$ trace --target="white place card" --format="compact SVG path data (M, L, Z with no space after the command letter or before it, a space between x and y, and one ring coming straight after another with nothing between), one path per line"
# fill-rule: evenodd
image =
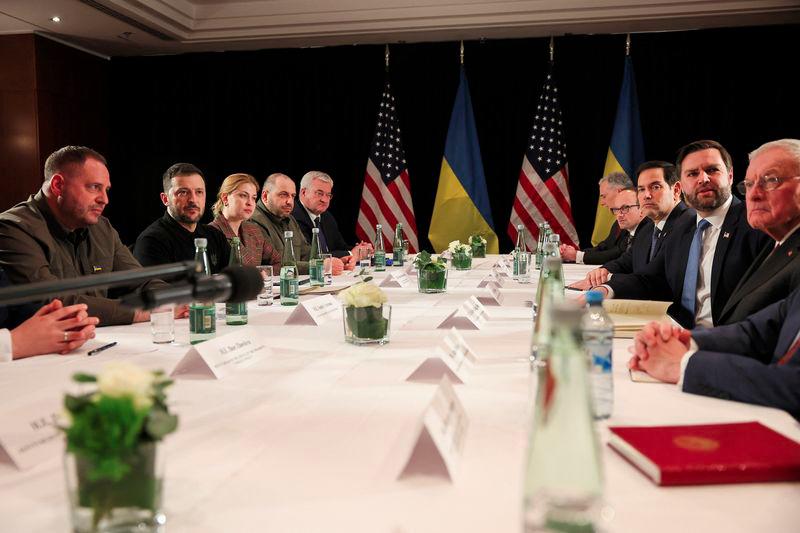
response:
M251 327L237 329L230 333L203 342L193 346L178 363L171 373L172 377L209 377L215 379L220 379L234 372L245 368L271 353L260 335Z
M482 303L474 296L469 296L471 297L444 319L437 327L437 329L444 329L451 328L476 330L481 329L487 320L488 316Z
M384 278L379 285L381 287L390 287L409 288L413 286L413 283L406 272L401 270L393 270Z
M508 266L503 263L502 265L495 265L491 271L498 277L511 277L511 271Z
M487 286L491 283L496 283L499 287L503 287L503 278L499 274L492 270L484 279L479 282L478 288L482 288Z
M465 377L459 374L452 364L452 360L445 352L442 348L438 347L434 351L434 355L425 359L406 379L405 381L423 383L438 383L444 378L455 384L463 384L465 381Z
M62 455L64 435L58 428L60 407L59 401L55 400L51 403L43 402L25 405L19 408L5 409L0 420L0 446L12 461L20 470L24 470Z
M444 478L453 481L462 455L468 426L467 415L452 385L447 379L442 378L433 399L424 412L419 436L415 439L412 449L399 477L404 478L418 475Z
M465 363L471 365L476 364L478 359L475 353L470 347L459 331L455 328L452 328L448 335L444 337L442 347L448 356L455 364L455 368L460 369Z
M489 296L478 296L477 298L482 304L486 305L497 306L501 306L503 301L504 297L500 291L500 285L495 282L490 282L485 286L489 292Z
M289 316L284 324L288 325L319 325L332 320L341 318L341 303L331 295L329 294L299 302L299 304Z

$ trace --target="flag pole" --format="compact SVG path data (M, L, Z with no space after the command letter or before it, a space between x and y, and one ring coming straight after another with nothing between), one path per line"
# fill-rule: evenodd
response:
M549 51L550 63L554 63L554 39L552 35L550 38L549 47Z
M464 63L464 45L463 41L464 40L460 41L460 63L463 67Z
M389 64L390 56L389 47L387 43L385 46L385 70L387 74L389 71Z
M630 51L631 41L630 33L629 32L626 36L626 40L625 55L628 56L630 55Z

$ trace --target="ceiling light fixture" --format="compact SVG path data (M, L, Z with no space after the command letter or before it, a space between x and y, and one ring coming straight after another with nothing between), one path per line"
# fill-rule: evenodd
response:
M55 23L59 23L61 22L61 18L58 16L52 16L50 20Z

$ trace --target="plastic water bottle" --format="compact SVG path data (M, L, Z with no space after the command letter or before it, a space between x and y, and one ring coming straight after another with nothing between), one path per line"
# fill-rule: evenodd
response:
M613 386L612 363L613 333L613 323L602 307L603 295L598 291L590 291L586 294L587 308L582 319L582 332L584 345L590 365L594 418L599 419L607 418L612 414L613 406Z

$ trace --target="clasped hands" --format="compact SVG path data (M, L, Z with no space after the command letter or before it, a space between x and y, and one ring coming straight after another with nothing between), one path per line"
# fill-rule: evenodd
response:
M659 380L670 383L677 383L680 378L680 368L682 358L690 348L691 342L691 332L666 321L660 322L653 321L647 324L636 334L633 345L629 350L632 355L627 365L630 369L644 371Z

